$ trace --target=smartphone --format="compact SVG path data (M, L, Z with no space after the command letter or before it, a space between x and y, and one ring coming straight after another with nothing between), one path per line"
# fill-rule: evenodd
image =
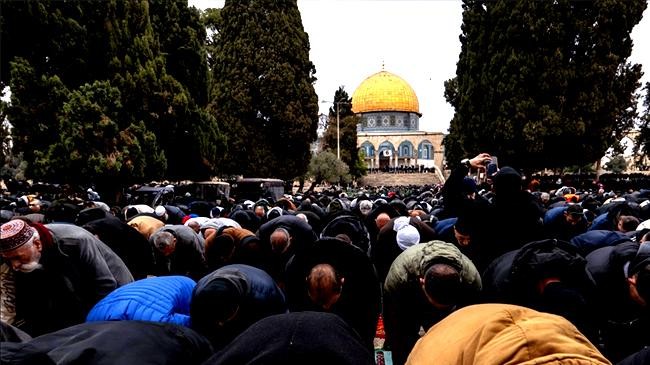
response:
M499 170L498 165L498 158L495 156L491 156L491 161L487 164L486 169L486 174L488 178L490 178Z

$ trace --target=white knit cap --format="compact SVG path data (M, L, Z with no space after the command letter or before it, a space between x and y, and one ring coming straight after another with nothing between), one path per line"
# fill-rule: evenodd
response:
M416 228L410 225L408 225L398 230L396 240L399 247L403 250L407 249L409 247L419 243L420 239L420 235Z

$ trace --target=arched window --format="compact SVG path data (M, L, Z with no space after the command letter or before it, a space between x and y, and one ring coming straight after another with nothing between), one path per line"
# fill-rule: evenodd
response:
M419 144L418 149L418 158L427 160L429 159L433 159L433 145L430 141L426 140L424 140Z
M413 146L411 142L409 141L404 141L400 144L399 151L399 157L401 157L408 158L413 156Z
M361 148L363 149L365 156L369 157L373 157L375 154L375 149L373 144L368 141L364 141L366 142L362 143Z
M396 151L392 143L387 141L383 141L379 146L378 150L380 154L381 157L392 157Z

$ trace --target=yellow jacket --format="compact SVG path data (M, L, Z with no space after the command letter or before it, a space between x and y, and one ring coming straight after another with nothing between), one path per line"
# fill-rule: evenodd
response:
M434 326L417 342L407 360L407 365L433 364L438 365L493 365L516 364L524 365L541 364L599 364L611 364L572 324L562 317L518 306L502 304L481 304L467 307L454 312Z

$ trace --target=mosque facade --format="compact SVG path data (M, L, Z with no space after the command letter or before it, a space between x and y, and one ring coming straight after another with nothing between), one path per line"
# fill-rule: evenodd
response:
M407 82L395 74L383 70L366 78L353 93L352 100L352 111L362 119L357 127L357 145L364 153L364 157L367 167L371 169L405 166L424 166L430 168L434 167L441 173L444 168L444 152L442 144L444 134L440 132L419 131L419 120L422 115L419 110L419 102L416 94Z

